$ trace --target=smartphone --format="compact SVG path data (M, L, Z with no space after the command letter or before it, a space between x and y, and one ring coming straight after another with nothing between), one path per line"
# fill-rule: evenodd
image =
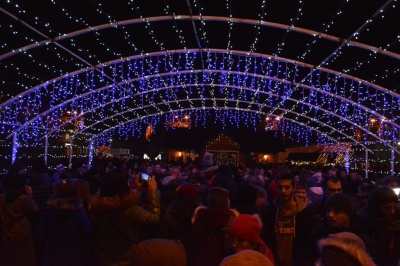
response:
M399 196L400 192L400 188L395 188L393 189L398 196Z
M150 176L149 175L145 173L141 173L141 179L145 181L149 181L148 180Z

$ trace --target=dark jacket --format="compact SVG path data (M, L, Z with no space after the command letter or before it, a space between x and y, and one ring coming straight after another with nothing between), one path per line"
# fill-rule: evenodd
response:
M229 226L238 213L229 209L215 209L207 208L202 206L195 210L193 221L193 265L198 266L218 266L225 256L230 255Z
M0 260L0 265L15 266L25 265L23 266L35 265L35 258L32 229L29 219L30 216L39 212L38 206L37 205L31 196L6 189L5 193L10 195L11 193L16 195L9 202L5 194L0 194L0 223L1 227Z
M162 238L180 240L183 244L185 248L187 254L190 255L192 250L192 228L191 219L194 211L198 205L196 204L195 199L182 198L178 198L171 202L169 207L163 216L162 221L160 225L160 232L159 236ZM190 258L187 259L190 260Z
M368 206L365 206L356 213L360 221L365 227L365 232L371 237L375 244L375 246L378 250L371 255L378 265L392 266L397 264L400 258L400 213L399 208L395 213L392 219L385 219L373 214L373 212L368 212Z
M91 231L90 224L86 213L83 207L82 200L78 198L73 198L59 199L55 198L48 201L48 207L44 213L39 223L37 230L37 235L40 240L46 244L45 261L45 265L49 266L54 265L66 265L64 266L73 265L86 265L85 260L86 248Z
M150 229L155 230L160 220L160 200L158 190L147 190L147 207L146 209L138 205L138 196L134 193L127 194L108 197L100 197L95 195L92 202L91 217L94 235L94 246L93 253L94 265L109 265L113 263L121 263L118 265L129 265L131 255L133 249L137 243L145 238L144 232Z

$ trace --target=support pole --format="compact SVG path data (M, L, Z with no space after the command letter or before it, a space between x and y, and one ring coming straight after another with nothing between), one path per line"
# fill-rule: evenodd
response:
M69 167L67 168L71 169L72 165L72 152L73 154L72 145L72 138L70 139L70 143L69 158Z
M365 178L368 178L368 151L369 150L365 149Z
M88 162L90 169L92 164L93 158L93 148L94 150L93 143L93 139L91 139L89 145L89 162Z
M349 149L347 146L346 151L345 160L345 164L346 172L349 173L350 164L349 161Z
M16 160L18 147L19 146L18 143L18 135L17 133L13 133L13 141L12 148L11 163L14 164Z
M394 149L391 149L391 162L390 160L391 168L391 175L394 175L395 174L394 171L395 156Z
M47 165L48 159L48 137L49 136L45 135L45 145L44 149L45 147L44 154L44 160L46 165Z

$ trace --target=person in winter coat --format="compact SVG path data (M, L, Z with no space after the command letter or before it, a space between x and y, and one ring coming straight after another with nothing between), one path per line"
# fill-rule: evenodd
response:
M26 185L27 179L26 172L23 168L15 169L17 166L13 165L8 174L5 187L5 192L0 195L0 223L1 227L0 232L0 265L15 266L28 266L35 265L35 260L34 242L31 221L32 217L37 215L39 211L38 207L32 196L32 189Z
M86 265L86 251L91 229L88 217L83 205L82 199L78 196L77 189L77 179L60 179L54 182L54 195L47 203L48 207L43 214L37 229L37 235L46 248L44 258L44 262L46 266L67 266L71 265L82 266Z
M117 265L121 266L130 264L134 248L141 241L146 239L145 232L149 230L156 230L159 222L161 213L160 208L160 198L155 178L151 177L147 182L147 190L144 192L147 199L143 208L140 204L138 191L131 191L128 185L129 174L112 172L106 175L100 188L100 192L93 197L90 216L92 224L94 240L92 253L93 259L92 263L97 266L106 265ZM135 180L137 189L140 190L139 175L137 175Z
M365 206L356 213L361 222L366 228L366 232L373 240L377 249L378 249L376 253L370 253L378 265L395 266L400 258L400 212L398 202L398 198L394 191L390 188L384 187L377 187L372 192L369 198L366 206Z
M233 220L238 214L238 212L230 208L229 201L229 191L220 187L213 187L208 190L208 207L201 206L196 209L192 218L193 230L193 266L218 266L224 257L230 254L230 244L229 227Z
M318 245L320 253L320 257L315 264L315 266L374 266L376 265L373 260L366 251L366 249L363 240L353 233L347 232L340 232L342 233L331 234L326 238L319 240Z
M187 257L188 255L187 261L191 261L192 247L193 243L192 234L192 228L191 219L194 211L198 206L196 200L198 193L193 184L186 183L177 188L177 198L173 200L165 213L162 218L162 222L160 224L160 228L159 237L167 239L176 240L181 241L186 251Z
M237 254L243 250L252 250L257 251L264 255L270 261L270 265L275 265L275 260L273 256L272 252L268 246L264 242L260 237L262 226L262 222L260 217L256 214L252 215L248 214L240 214L235 218L230 226L229 232L231 236L231 243L233 251Z

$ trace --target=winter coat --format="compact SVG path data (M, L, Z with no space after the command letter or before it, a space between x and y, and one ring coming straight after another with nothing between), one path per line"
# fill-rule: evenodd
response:
M350 228L338 230L329 226L328 222L324 222L313 227L308 234L307 238L303 244L303 248L301 248L301 253L304 253L300 260L303 263L300 265L312 265L317 260L319 256L318 245L318 241L322 239L327 237L332 234L345 233L343 232L355 234L362 239L363 242L366 247L368 253L372 255L376 253L376 247L371 238L364 232L364 228L355 217L351 217Z
M43 214L42 218L39 223L37 230L37 236L46 246L44 262L46 266L57 265L63 265L67 266L71 265L82 266L86 265L85 258L86 250L91 230L89 220L83 207L82 200L78 198L69 198L61 199L53 198L48 201L48 207Z
M214 209L201 206L195 211L193 221L193 261L195 266L217 266L225 256L230 255L230 242L229 227L233 220L238 214L236 211L229 209Z
M195 199L178 198L171 202L171 203L165 214L163 216L162 221L160 225L160 231L159 235L161 238L172 239L176 239L181 241L185 248L187 254L191 256L192 244L193 240L192 239L192 227L191 220L193 213L197 206ZM190 258L187 259L190 260Z
M374 259L378 265L387 266L395 266L400 259L400 212L398 209L392 218L393 219L385 219L378 216L368 211L368 206L365 206L356 213L360 221L365 227L365 231L372 239L375 243L375 247L379 250L371 255Z
M39 209L32 196L19 193L16 194L16 198L11 201L7 201L5 194L0 194L0 223L1 227L0 260L0 265L15 266L19 266L23 265L26 266L35 265L35 256L33 240L33 235L31 225L29 219L30 216L38 213ZM16 191L7 191L7 188L5 193L14 193Z
M133 249L137 243L145 238L144 232L150 229L155 230L160 220L160 200L158 190L147 190L147 210L138 204L138 195L134 192L124 195L119 195L108 197L99 197L97 194L92 201L91 218L94 235L93 252L94 259L93 265L111 265L115 264L122 265L129 265Z

